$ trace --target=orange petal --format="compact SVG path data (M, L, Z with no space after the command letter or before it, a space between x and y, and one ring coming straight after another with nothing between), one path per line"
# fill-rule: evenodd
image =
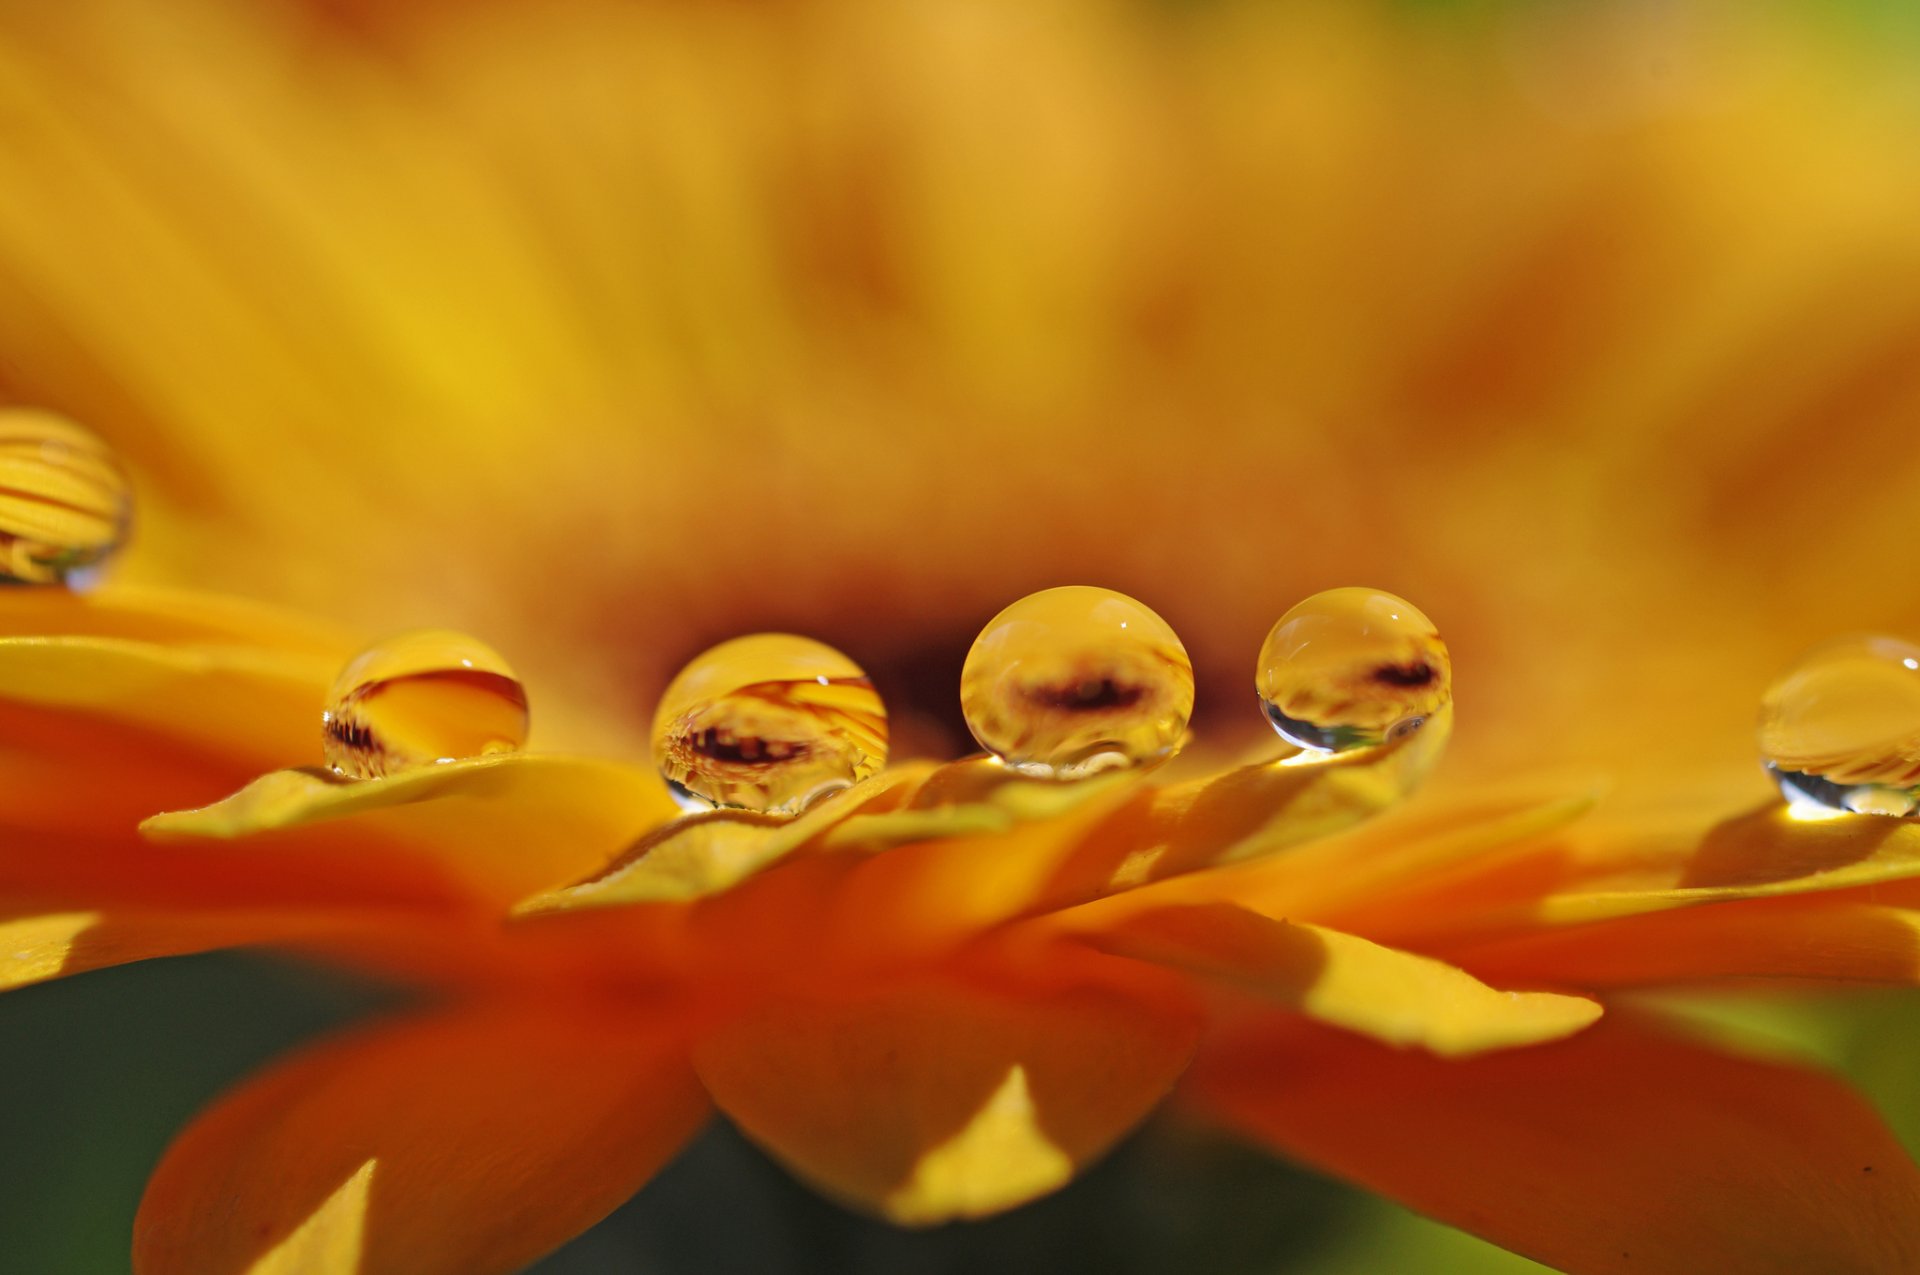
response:
M1069 785L1024 780L995 764L969 760L938 767L912 766L890 770L790 823L737 811L685 818L650 835L602 871L572 886L528 899L522 909L529 914L573 911L603 905L681 902L722 894L704 914L702 925L726 951L764 950L769 936L799 924L814 955L848 957L858 964L896 965L906 951L925 952L968 940L985 925L1033 907L1088 831L1140 789L1140 775L1110 776Z
M1336 837L1393 808L1418 784L1440 754L1451 730L1451 711L1436 714L1425 729L1403 740L1324 759L1296 749L1279 759L1233 769L1203 779L1146 790L1134 800L1121 805L1054 866L1044 896L1050 906L1061 906L1205 869L1263 859L1287 850Z
M1809 895L1902 883L1920 877L1920 823L1861 815L1820 821L1801 821L1783 803L1770 803L1701 831L1668 817L1642 828L1599 821L1566 837L1541 839L1367 899L1355 899L1326 919L1407 945L1455 945L1553 926L1565 926L1711 903Z
M1816 1072L1719 1054L1616 1014L1591 1030L1564 1042L1452 1062L1380 1048L1356 1038L1298 1024L1226 1043L1195 1067L1193 1092L1214 1115L1287 1153L1557 1268L1583 1272L1868 1272L1920 1270L1920 1171L1860 1097Z
M515 1271L597 1221L646 1181L700 1124L708 1108L675 1040L605 1006L538 1009L515 1006L380 1026L308 1050L255 1078L202 1116L173 1144L150 1183L136 1222L134 1265L140 1275L483 1275Z
M1444 1056L1458 1057L1561 1038L1586 1028L1600 1017L1601 1005L1589 999L1548 993L1498 991L1447 963L1385 947L1339 931L1273 920L1228 903L1170 906L1130 915L1108 928L1078 934L1079 940L1102 951L1154 961L1239 985L1293 1007L1309 1017L1398 1046L1418 1046Z
M856 999L769 1002L718 1029L695 1048L695 1065L717 1102L746 1133L799 1174L833 1195L911 1226L992 1214L1052 1191L1106 1149L1160 1100L1185 1065L1195 1040L1195 1023L1182 1009L1091 986L1022 994L928 979Z
M1165 789L1158 796L1163 812L1177 812L1169 831L1166 853L1151 875L1155 878L1191 868L1253 860L1303 843L1323 840L1395 807L1417 786L1438 759L1452 730L1452 709L1442 707L1416 734L1378 746L1325 757L1297 751L1278 761L1245 767L1199 782Z
M347 781L319 771L282 771L264 776L229 798L204 808L156 815L141 825L148 838L161 842L237 841L263 856L338 855L342 847L360 847L363 859L397 856L432 866L482 900L507 903L600 867L650 825L671 814L671 801L651 769L603 760L535 754L507 754L426 767L377 780Z
M1591 779L1541 781L1491 791L1479 785L1467 795L1414 802L1332 836L1294 847L1286 853L1172 877L1061 912L1064 922L1079 914L1112 919L1137 911L1184 903L1229 901L1271 917L1324 919L1341 916L1356 904L1394 898L1435 878L1444 879L1488 860L1532 848L1586 814L1598 796Z
M865 812L893 809L905 798L926 767L886 770L796 818L729 809L688 816L662 825L582 881L529 898L517 910L529 914L653 902L685 902L723 892L816 840L854 822L880 817Z
M1484 977L1577 987L1635 986L1735 977L1828 979L1900 984L1920 983L1920 910L1848 899L1817 897L1751 901L1658 912L1471 943L1447 951L1448 956Z

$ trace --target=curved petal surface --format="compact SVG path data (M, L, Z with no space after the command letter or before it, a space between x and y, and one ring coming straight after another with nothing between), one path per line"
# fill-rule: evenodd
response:
M1617 1014L1572 1040L1457 1062L1393 1051L1322 1029L1279 1025L1220 1045L1195 1066L1192 1093L1215 1117L1282 1151L1560 1269L1587 1275L1618 1273L1790 1275L1813 1270L1859 1275L1920 1269L1920 1171L1868 1106L1840 1083L1811 1071L1728 1056Z
M173 1144L150 1183L136 1222L134 1265L144 1275L508 1275L595 1222L642 1185L696 1129L709 1109L673 1035L588 1009L504 1006L376 1027L307 1050L250 1082L203 1115Z
M531 754L507 754L426 767L373 781L348 781L318 770L281 771L266 775L230 797L204 808L155 815L141 826L148 838L162 842L226 841L240 843L264 856L330 851L344 844L363 844L371 854L406 855L429 862L485 900L501 904L578 876L606 862L648 825L668 816L672 805L654 775L645 768L597 759Z
M1111 927L1078 933L1078 940L1105 952L1153 961L1238 986L1293 1007L1309 1017L1395 1046L1423 1048L1441 1056L1458 1057L1563 1038L1584 1029L1600 1018L1601 1005L1587 998L1543 992L1501 991L1442 961L1388 948L1339 931L1271 919L1228 903L1168 907L1130 915Z
M1058 1188L1158 1104L1185 1065L1197 1034L1194 1019L1175 1007L1101 988L1012 991L930 978L843 1000L785 999L755 1007L699 1042L694 1057L700 1075L724 1111L777 1158L828 1193L901 1223L921 1225L996 1213Z

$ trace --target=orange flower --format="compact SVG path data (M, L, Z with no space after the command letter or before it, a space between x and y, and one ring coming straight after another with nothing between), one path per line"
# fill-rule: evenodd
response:
M650 698L679 659L717 637L777 624L858 650L888 690L908 756L959 750L940 712L978 619L1032 586L1091 577L1154 600L1192 644L1205 742L1233 734L1216 702L1279 609L1320 586L1380 580L1431 606L1460 654L1463 730L1436 790L1366 824L1401 787L1355 767L1301 794L1265 767L1054 791L908 764L790 826L733 816L678 824L654 776L625 762L527 754L345 786L277 768L316 761L313 714L352 641L203 594L0 595L0 904L13 984L152 955L263 943L419 984L422 1008L274 1071L192 1128L159 1174L139 1229L146 1270L506 1270L591 1222L668 1157L713 1097L753 1137L829 1192L910 1222L984 1213L1057 1186L1172 1088L1182 1104L1429 1213L1575 1270L1913 1267L1913 1170L1868 1110L1827 1079L1692 1042L1621 993L1728 978L1913 983L1912 824L1794 821L1760 798L1748 724L1766 674L1810 642L1850 628L1920 633L1920 606L1897 574L1916 531L1920 184L1904 55L1847 43L1801 17L1710 4L1521 8L1453 24L1350 3L784 5L78 0L0 7L0 391L96 423L127 457L143 499L127 580L230 589L374 628L457 623L515 653L547 740L602 758L639 757ZM1593 764L1619 785L1600 813L1543 772Z
M419 1009L307 1050L240 1088L187 1129L155 1174L136 1227L141 1275L302 1270L406 1273L512 1271L584 1228L642 1185L717 1106L794 1171L836 1197L910 1225L990 1214L1059 1187L1172 1091L1197 1112L1567 1270L1904 1269L1920 1260L1920 1172L1862 1102L1817 1073L1722 1054L1613 999L1620 990L1731 975L1912 982L1920 827L1871 817L1804 824L1772 804L1705 829L1692 817L1588 818L1589 790L1487 789L1385 811L1444 741L1444 727L1381 746L1358 764L1256 764L1178 783L1128 773L1064 785L1019 779L989 762L897 766L792 821L734 811L675 820L655 775L620 762L532 753L479 758L356 783L272 765L313 751L314 711L343 647L290 621L206 597L110 592L93 599L37 592L0 597L0 721L38 771L4 792L7 982L15 985L140 957L263 941L416 982L429 994Z

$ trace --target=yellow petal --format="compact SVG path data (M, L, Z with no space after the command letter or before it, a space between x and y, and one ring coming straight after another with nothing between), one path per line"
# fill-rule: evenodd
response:
M1541 903L1542 920L1562 922L1726 899L1739 899L1824 891L1889 882L1920 875L1920 825L1903 820L1862 816L1820 821L1801 821L1785 804L1771 803L1712 827L1684 856L1670 861L1582 864L1581 881Z
M1164 879L1060 911L1059 923L1079 929L1102 929L1138 912L1186 904L1233 903L1267 916L1306 918L1352 932L1373 932L1336 921L1356 907L1392 899L1517 848L1530 848L1584 815L1597 795L1590 781L1551 780L1489 791L1479 786L1468 795L1413 803L1334 836L1290 849L1287 853Z
M1351 901L1329 919L1405 945L1450 946L1528 932L1546 926L1567 926L1703 904L1900 886L1920 878L1920 823L1862 815L1814 822L1798 820L1783 803L1770 803L1700 831L1685 814L1661 816L1642 827L1599 821L1562 837L1544 838L1462 865L1457 872L1409 882L1399 891Z
M1586 998L1548 993L1499 991L1445 962L1388 948L1340 931L1270 919L1231 904L1217 903L1166 907L1127 916L1112 927L1079 933L1078 940L1105 952L1153 961L1240 986L1293 1007L1309 1017L1397 1046L1422 1048L1443 1056L1458 1057L1562 1038L1586 1028L1600 1017L1601 1005Z
M146 732L158 747L178 746L222 756L264 759L270 765L318 758L319 715L331 667L312 659L248 647L170 646L110 637L0 637L0 700L73 714L104 728Z
M237 840L260 854L294 858L306 852L333 854L352 846L368 857L395 855L432 868L484 900L510 901L598 867L630 843L641 830L671 814L672 805L657 777L648 769L603 760L534 754L505 754L424 767L375 781L347 781L319 771L282 771L264 776L234 795L205 808L155 815L141 828L154 841Z
M11 916L0 915L0 991L134 961L240 946L304 942L369 925L418 925L417 918L351 909L300 908L160 909L112 905L100 910L27 911Z
M89 594L54 588L10 588L0 592L0 635L116 638L162 645L247 646L278 651L289 657L315 660L336 668L355 648L351 637L305 616L222 595L115 585Z
M1184 1066L1195 1039L1195 1024L1181 1011L1102 989L1008 992L930 978L843 1000L783 1000L762 1005L719 1029L696 1047L694 1064L718 1103L745 1132L800 1175L835 1196L909 1226L989 1215L1055 1190L1155 1106Z
M927 768L902 768L884 772L836 796L796 819L729 809L688 816L660 826L585 880L527 899L518 910L528 914L652 902L683 902L723 892L823 835L869 816L864 811L890 808L904 798Z
M1691 1275L1711 1271L1790 1275L1813 1271L1870 1273L1920 1270L1920 1171L1866 1103L1838 1083L1810 1071L1725 1056L1616 1013L1590 1031L1558 1043L1449 1062L1302 1025L1273 1027L1224 1043L1196 1064L1188 1092L1215 1117L1286 1153L1538 1260L1569 1271Z
M221 1100L174 1142L149 1185L135 1226L134 1267L145 1275L507 1275L594 1223L641 1185L695 1130L709 1109L674 1037L612 1007L583 1005L572 1009L509 1006L377 1027L306 1050Z
M1032 904L1033 893L1077 847L1076 835L1141 786L1140 775L1107 776L1073 784L1037 782L1020 776L991 761L968 759L940 766L915 764L889 769L793 820L742 811L722 811L686 817L658 829L582 882L526 900L521 910L536 913L645 902L686 901L722 893L803 849L873 855L898 849L912 858L911 877L938 878L949 869L995 885L1014 879L1015 908ZM880 879L891 880L900 864L876 870ZM1008 876L980 871L989 858ZM1033 825L1030 835L1003 837L1022 825ZM992 841L999 849L989 857L975 847Z
M1811 978L1898 984L1920 983L1920 909L1819 896L1716 904L1709 907L1669 910L1470 943L1448 950L1446 955L1484 977L1533 980L1574 987L1628 987L1725 978Z
M1207 865L1239 862L1268 855L1305 842L1322 840L1395 807L1413 790L1437 761L1452 731L1452 708L1443 706L1416 734L1376 747L1321 758L1299 753L1275 763L1250 767L1199 784L1169 791L1164 798L1180 809L1169 867L1187 857L1179 850L1187 845L1216 847L1204 860Z
M1323 758L1296 750L1278 760L1241 767L1216 776L1150 790L1102 825L1063 869L1052 890L1057 901L1074 902L1207 868L1261 859L1304 844L1323 841L1361 825L1399 804L1433 765L1449 736L1451 709L1433 715L1424 730L1378 747Z

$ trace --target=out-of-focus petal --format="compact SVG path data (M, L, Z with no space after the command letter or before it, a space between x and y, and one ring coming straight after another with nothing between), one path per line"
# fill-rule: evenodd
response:
M30 912L0 917L0 991L110 966L162 956L183 955L234 946L298 940L345 928L364 918L313 911L104 911Z
M164 806L139 804L211 797L240 777L318 755L319 714L327 672L312 661L251 647L178 647L115 637L0 637L0 757L8 778L0 787L0 818L30 826L126 831L137 818Z
M516 1270L597 1221L646 1181L699 1125L709 1108L671 1032L597 1005L538 1008L511 1006L375 1027L303 1052L240 1088L198 1119L172 1146L150 1183L136 1223L134 1265L140 1275L499 1275Z
M113 587L93 594L54 588L8 589L0 593L0 635L114 638L160 645L247 646L278 651L290 657L337 664L353 651L353 643L346 635L307 617L230 596L148 588Z
M719 1029L696 1046L695 1065L720 1106L746 1133L823 1191L904 1224L921 1225L991 1214L1053 1191L1157 1105L1187 1062L1197 1025L1183 1008L1095 987L1010 991L929 977L841 999L768 1001Z
M1219 1119L1294 1156L1555 1267L1580 1272L1656 1272L1683 1275L1712 1270L1792 1275L1813 1270L1867 1274L1920 1268L1920 1172L1866 1103L1837 1082L1808 1070L1726 1056L1617 1014L1571 1040L1458 1062L1384 1049L1362 1040L1303 1025L1279 1025L1223 1044L1195 1065L1191 1093Z
M1417 1046L1443 1056L1458 1057L1562 1038L1588 1027L1600 1017L1601 1005L1583 997L1497 990L1444 962L1388 948L1336 930L1273 920L1229 903L1172 906L1130 915L1111 927L1079 933L1079 941L1106 952L1149 960L1241 986L1294 1007L1307 1016L1397 1046Z

